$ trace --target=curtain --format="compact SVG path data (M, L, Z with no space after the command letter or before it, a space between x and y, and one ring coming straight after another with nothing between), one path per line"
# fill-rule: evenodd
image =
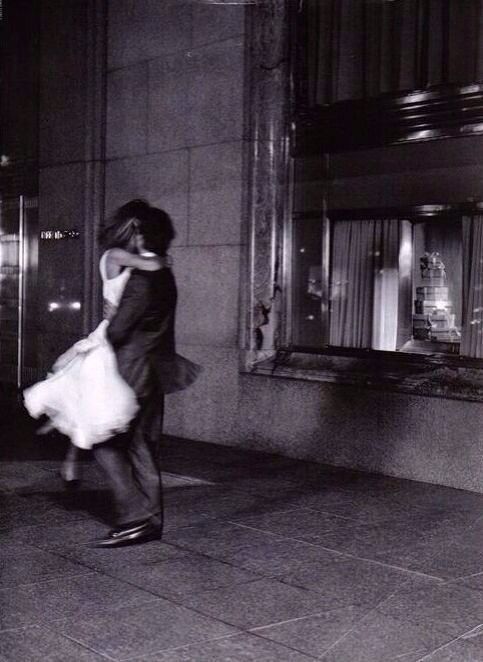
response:
M329 343L338 346L395 350L397 338L398 302L399 220L384 220L342 221L334 223L332 238L330 322L329 329Z
M462 332L460 354L468 357L483 358L483 215L463 218L463 299Z
M483 77L483 35L482 0L353 0L306 0L308 58L308 92L310 104L325 104L345 100L372 97L387 93L415 90L450 83L465 84L481 81Z
M398 326L399 280L399 222L395 220L376 221L374 240L375 252L374 277L373 327L371 348L380 350L395 351L397 342Z

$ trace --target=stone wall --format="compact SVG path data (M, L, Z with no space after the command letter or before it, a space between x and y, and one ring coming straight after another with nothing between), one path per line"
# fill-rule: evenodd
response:
M307 459L482 491L483 464L480 439L481 404L438 399L336 385L240 374L240 348L247 349L245 302L250 190L255 164L246 154L273 155L272 126L264 127L266 135L256 146L246 127L251 110L246 104L246 86L254 72L246 70L245 9L241 6L165 0L109 0L108 26L106 212L134 197L144 197L171 213L178 233L172 252L180 292L177 331L179 352L204 365L203 377L187 391L167 397L166 432L176 436L265 450ZM340 197L350 178L369 176L362 163L360 174L341 162ZM308 187L318 191L320 179L307 175ZM267 103L276 106L276 97L267 92ZM272 70L278 62L266 62L265 71ZM312 195L307 188L299 192L302 198ZM268 207L258 220L268 220ZM368 190L361 178L361 191Z
M172 216L178 234L171 251L179 290L177 336L179 352L204 365L204 372L198 383L183 394L168 396L166 431L176 435L226 443L237 443L237 432L239 291L242 243L242 187L244 76L244 6L234 5L220 6L180 0L109 0L108 21L107 125L106 146L106 213L134 197L142 197L163 208Z

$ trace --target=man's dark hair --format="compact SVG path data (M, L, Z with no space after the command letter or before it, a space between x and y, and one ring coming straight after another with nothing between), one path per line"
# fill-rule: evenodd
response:
M150 206L145 200L139 199L134 199L118 208L105 225L100 228L98 235L98 240L105 250L112 248L126 248L137 231L141 221L148 218L151 210Z
M144 217L140 219L139 230L144 239L144 243L146 250L152 251L158 255L162 256L166 255L170 245L175 236L175 233L171 218L165 211L155 207L151 207L148 214Z

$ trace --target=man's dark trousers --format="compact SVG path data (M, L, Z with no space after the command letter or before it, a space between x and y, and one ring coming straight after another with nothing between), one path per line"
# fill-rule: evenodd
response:
M175 356L175 344L174 335L177 292L174 278L170 269L166 268L151 272L133 270L125 288L118 308L107 329L107 337L114 350L120 375L133 390L140 406L140 410L127 433L115 436L108 441L93 448L96 459L106 472L111 484L117 512L117 527L122 528L129 524L148 521L158 527L162 526L162 488L158 458L163 419L164 393L166 389L163 359Z
M116 509L116 524L120 527L136 522L148 520L161 528L163 523L163 494L159 458L159 447L163 420L164 396L157 393L139 402L140 410L126 433L118 434L108 441L94 447L95 458L105 471L110 481Z

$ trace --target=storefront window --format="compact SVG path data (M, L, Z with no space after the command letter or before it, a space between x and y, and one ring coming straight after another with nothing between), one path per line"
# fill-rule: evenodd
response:
M292 346L323 351L339 348L420 354L459 354L479 359L482 355L483 273L481 261L473 258L481 250L482 216L414 218L341 218L339 214L332 218L298 218L295 222L295 247L292 295Z

